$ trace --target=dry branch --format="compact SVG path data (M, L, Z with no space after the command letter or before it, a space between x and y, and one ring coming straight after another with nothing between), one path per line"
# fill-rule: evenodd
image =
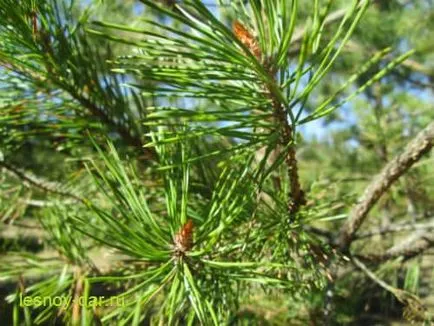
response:
M397 245L389 249L383 254L375 254L363 255L359 256L362 260L369 261L379 263L395 258L402 257L406 260L410 259L416 256L433 247L434 247L434 235L430 231L424 232L415 238L411 237L408 239L403 241Z
M381 197L400 176L401 176L416 162L434 146L434 122L431 122L428 126L419 133L406 147L402 153L390 161L368 186L362 196L352 210L349 215L348 219L341 228L338 244L342 250L346 251L355 237L355 234L366 218L369 212Z
M378 235L383 235L391 233L396 233L408 231L423 230L434 230L434 221L427 223L416 223L410 222L400 224L390 225L389 227L370 231L365 232L361 233L354 238L357 240L372 237Z

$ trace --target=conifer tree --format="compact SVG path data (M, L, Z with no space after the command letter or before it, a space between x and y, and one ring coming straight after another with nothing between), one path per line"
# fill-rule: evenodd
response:
M363 310L372 315L379 300L378 314L429 323L432 318L429 309L429 251L433 245L433 170L429 152L434 144L434 112L425 98L431 98L433 71L426 63L432 56L432 46L420 38L431 36L430 21L421 14L433 12L430 2L376 1L219 0L211 4L200 0L152 1L0 0L0 215L1 225L0 280L4 286L5 308L0 307L0 320L16 325L48 324L85 325L260 325L373 323L360 315Z

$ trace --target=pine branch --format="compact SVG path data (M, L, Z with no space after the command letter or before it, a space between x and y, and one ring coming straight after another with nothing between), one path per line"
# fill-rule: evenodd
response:
M393 183L397 180L416 162L434 146L434 122L432 122L424 129L409 143L401 154L397 156L385 166L380 174L375 177L365 190L365 192L350 213L348 219L341 228L338 244L344 252L348 249L355 237L355 234L366 218L369 212L378 201L383 194L390 188Z
M78 102L84 109L97 118L104 124L118 133L125 143L145 152L146 158L155 159L155 150L148 148L144 148L144 142L140 125L130 107L127 96L116 77L112 75L101 50L92 45L83 28L83 21L77 22L71 13L66 13L62 20L57 12L59 8L51 1L49 6L42 6L33 9L32 16L35 23L31 29L28 23L23 17L28 17L28 9L25 2L17 6L13 2L6 1L0 13L5 23L0 25L0 31L5 41L1 43L1 64L13 74L17 73L35 85L36 89L45 88L50 90L54 86L63 90ZM20 59L21 53L33 53L31 64ZM16 26L16 34L11 33L9 29L5 28L7 23ZM135 104L141 108L134 96ZM77 68L82 68L82 72L77 72ZM106 52L111 54L109 46Z
M28 173L16 168L9 164L3 161L0 161L0 165L24 181L46 192L50 192L59 195L72 198L77 201L83 202L85 200L78 196L73 193L61 190L60 189L61 185L57 183L53 182L46 181L29 174Z
M421 254L425 251L433 247L434 247L434 236L431 231L426 231L419 236L415 238L411 235L409 239L405 239L397 245L389 249L383 254L375 254L361 255L358 257L364 260L378 263L386 261L395 258L402 257L406 260L410 259Z
M406 224L402 224L390 225L389 227L385 228L362 233L356 236L355 240L367 238L378 235L384 235L390 233L395 233L408 231L419 230L434 230L434 221L432 221L428 223L408 224L408 221Z

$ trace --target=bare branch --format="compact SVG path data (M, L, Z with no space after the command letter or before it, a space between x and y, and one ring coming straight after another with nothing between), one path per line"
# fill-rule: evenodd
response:
M369 212L381 197L400 176L401 176L416 162L434 146L434 122L432 122L424 129L409 143L401 154L397 156L385 166L380 174L376 176L366 189L364 193L350 213L348 219L341 228L338 244L341 249L346 251L353 240L357 231L366 218Z
M365 232L360 234L355 237L355 240L363 239L377 235L382 235L390 233L395 233L408 231L421 230L434 230L434 221L433 221L429 223L424 223L412 224L414 223L398 224L392 225L386 228Z
M376 254L360 255L359 257L364 260L378 263L386 261L395 258L402 257L406 260L410 259L416 256L433 247L434 247L434 236L432 232L426 231L421 234L417 237L410 236L409 238L404 240L397 245L389 249L383 254Z

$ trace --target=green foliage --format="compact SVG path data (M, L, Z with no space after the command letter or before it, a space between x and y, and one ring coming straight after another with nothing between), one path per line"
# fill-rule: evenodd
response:
M215 7L198 0L125 2L119 1L24 1L0 0L0 221L0 235L11 224L32 221L37 224L38 240L44 243L45 252L29 254L25 249L1 253L0 281L15 284L6 299L12 310L6 321L18 325L57 323L69 324L150 325L277 325L333 322L343 324L358 321L359 313L390 293L411 315L422 306L415 294L423 294L424 263L420 261L366 265L358 261L372 252L379 254L402 240L383 236L391 226L403 227L410 214L415 230L419 218L432 215L432 159L421 160L376 206L372 214L390 222L382 226L375 219L366 223L370 232L360 233L349 252L337 252L338 227L370 180L410 139L434 117L425 99L408 91L402 79L410 68L429 75L431 69L413 64L410 58L425 58L431 49L409 35L399 23L408 14L399 3L356 1L349 2L280 0L218 1ZM20 305L23 296L71 298L65 306ZM105 296L102 306L82 305L73 300L82 297L86 301L101 293ZM329 290L334 283L336 311L325 317ZM308 138L305 131L327 130L327 137ZM417 3L406 24L415 20L424 6ZM123 304L110 305L113 295ZM319 127L325 118L330 128Z

